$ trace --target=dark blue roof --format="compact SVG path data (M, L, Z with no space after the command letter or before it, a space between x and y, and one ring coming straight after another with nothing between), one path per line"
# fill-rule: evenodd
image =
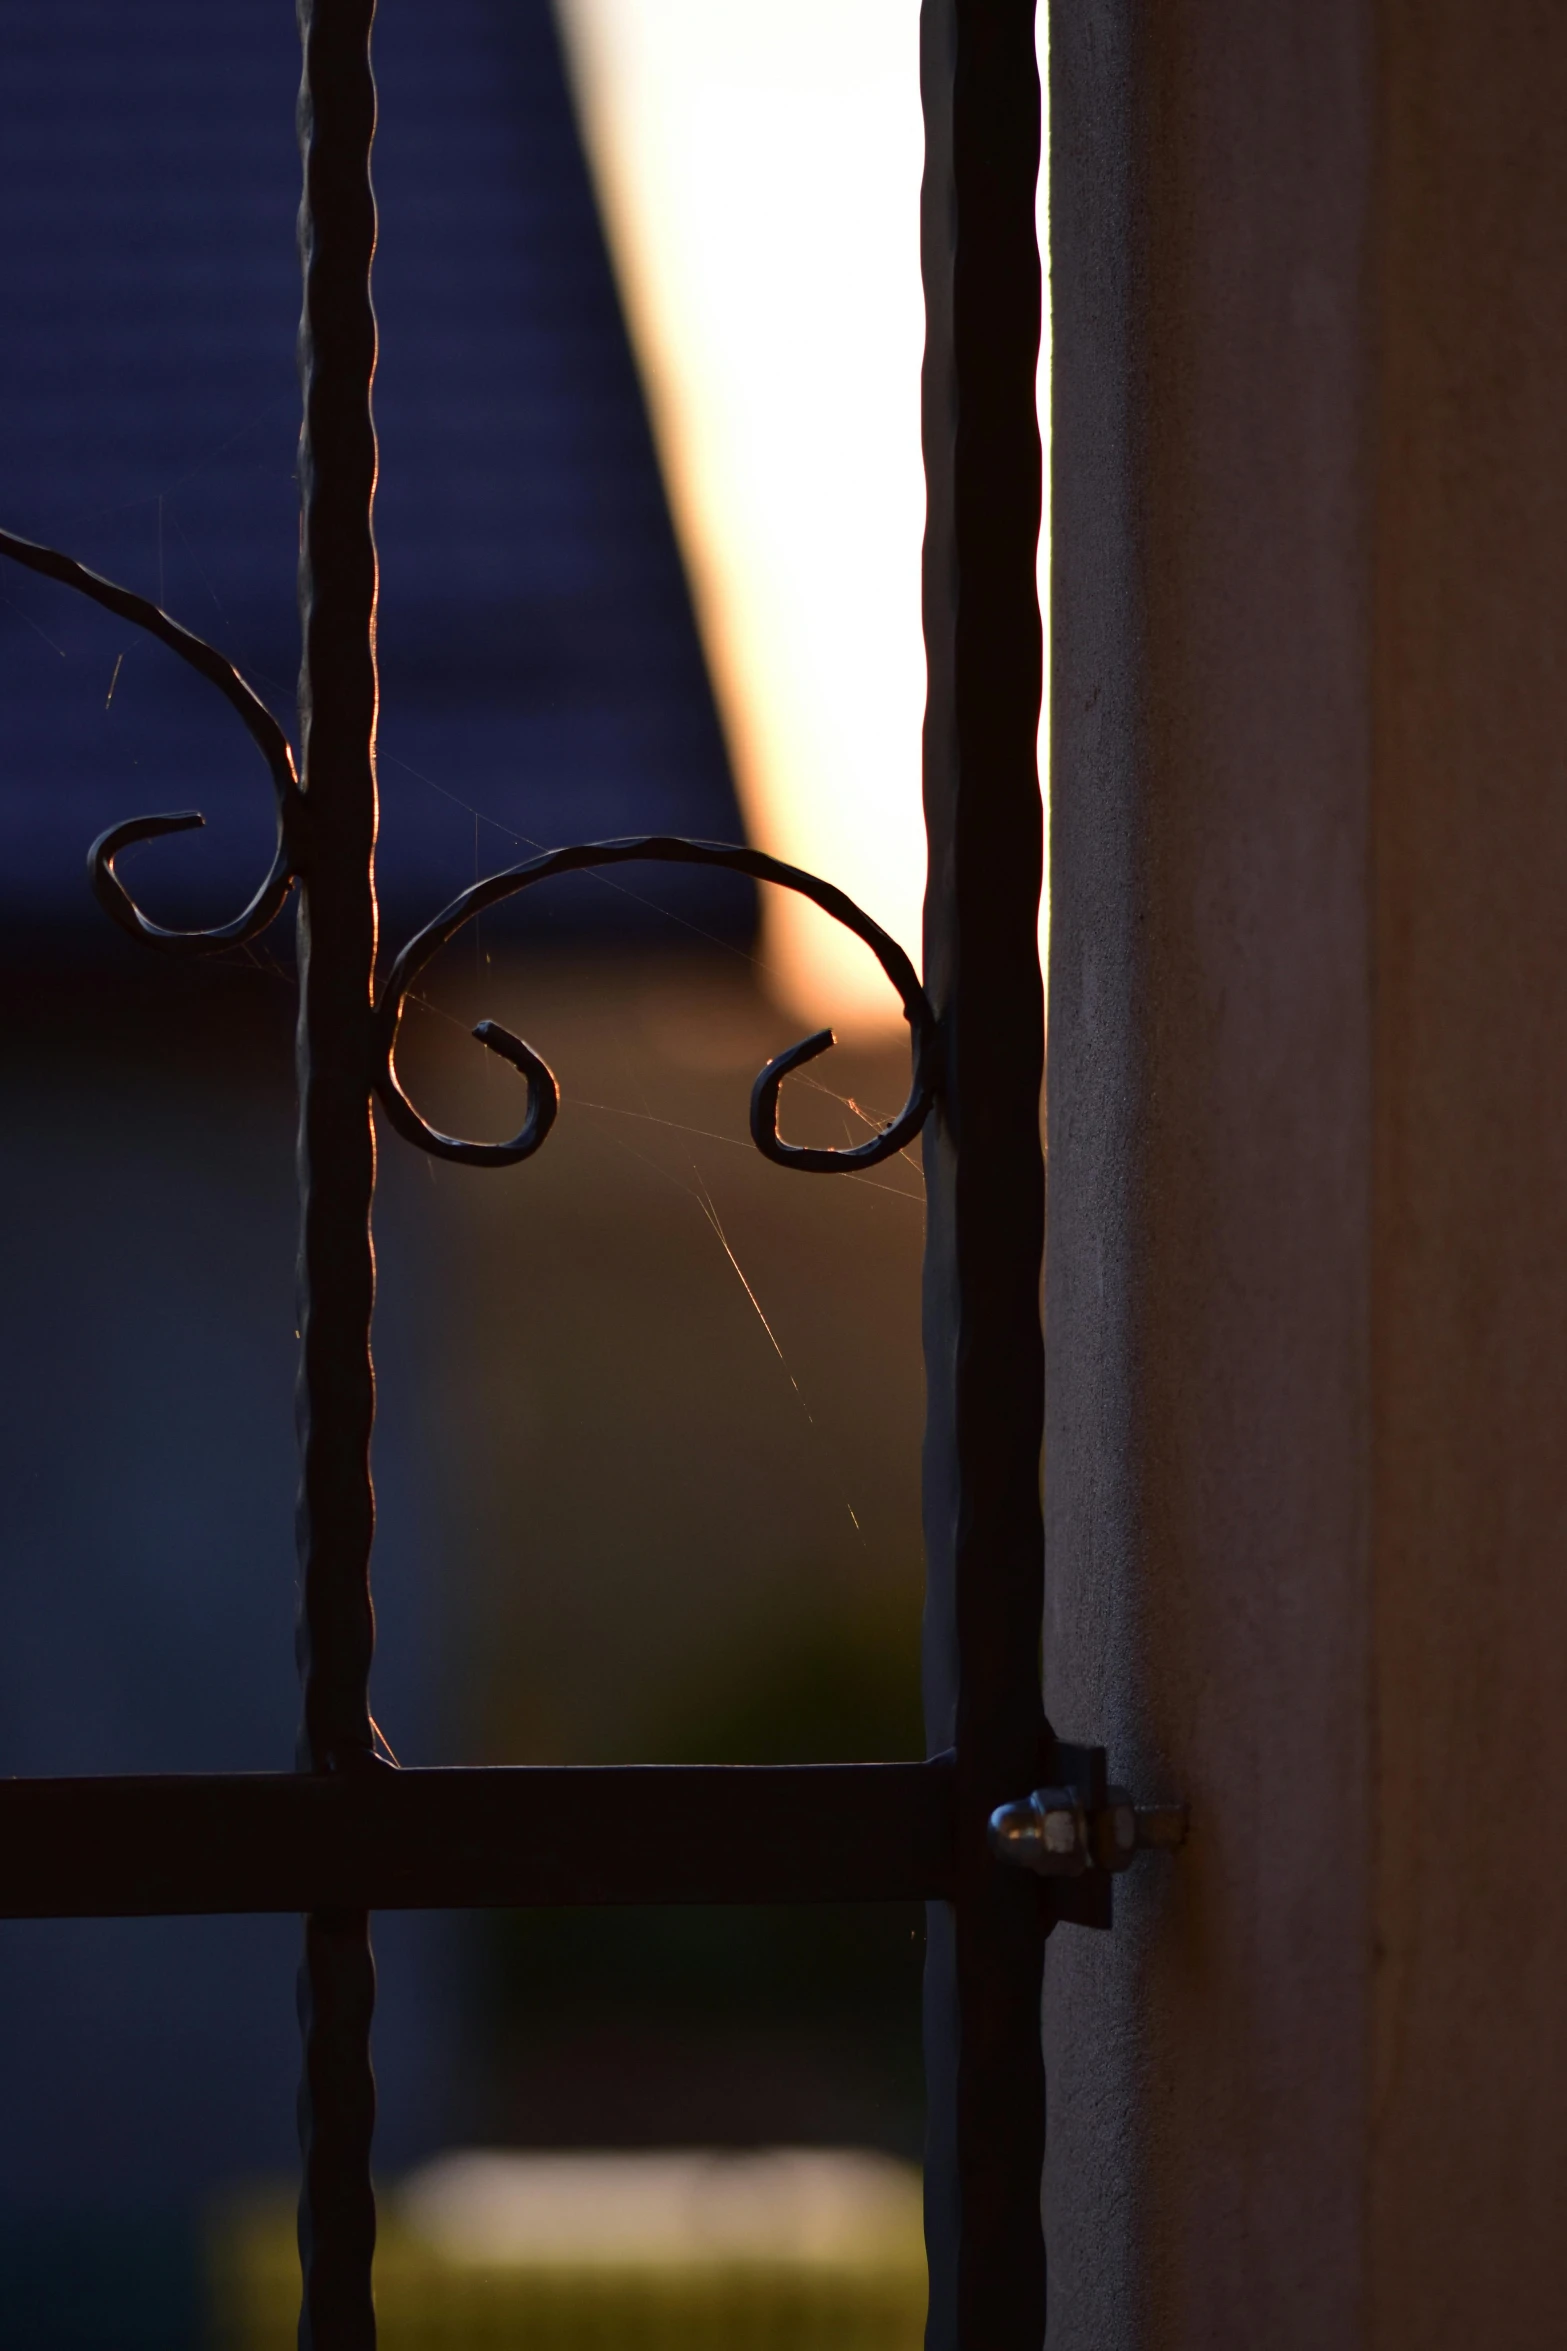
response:
M384 0L377 30L381 487L382 889L391 917L432 910L467 881L540 845L653 828L739 839L733 790L545 0ZM294 602L298 166L292 126L299 57L291 0L53 0L8 12L0 103L0 524L54 544L150 596L228 653L291 725L298 638ZM82 855L102 825L145 811L203 805L209 834L147 849L127 875L152 911L213 920L232 912L264 867L271 803L265 771L218 698L152 642L29 575L3 568L0 591L0 912L89 919ZM731 935L750 920L747 893L662 870L646 892ZM626 895L582 882L560 885L566 919L626 920Z

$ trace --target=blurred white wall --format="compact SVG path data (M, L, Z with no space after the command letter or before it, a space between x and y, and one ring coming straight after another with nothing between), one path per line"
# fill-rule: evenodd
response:
M918 83L918 0L555 0L578 106L752 841L839 882L918 957L924 867L919 755L925 685L918 595L924 500L918 417L923 325L918 246L922 135ZM781 998L850 1029L896 1018L896 1006L863 949L801 901L769 892L763 955Z

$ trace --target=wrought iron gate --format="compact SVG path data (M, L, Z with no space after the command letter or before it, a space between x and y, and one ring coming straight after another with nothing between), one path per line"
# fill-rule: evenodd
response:
M316 2351L365 2351L374 2342L370 1912L375 1908L926 1899L927 2210L933 2351L1035 2351L1044 2333L1044 2246L1038 2210L1045 2114L1038 2014L1045 1935L1057 1918L1107 1925L1111 1877L1137 1846L1173 1833L1105 1787L1102 1755L1057 1745L1040 1701L1042 1348L1037 1303L1044 1206L1038 1123L1043 1013L1036 941L1042 833L1035 750L1041 655L1034 568L1041 486L1035 395L1041 284L1033 218L1040 132L1032 0L924 0L921 41L927 153L922 244L928 320L923 420L929 497L923 604L929 671L925 788L931 852L923 987L903 951L832 886L747 849L653 837L563 848L476 884L401 950L377 990L374 315L372 0L300 0L303 261L299 753L229 662L151 605L55 552L0 533L0 551L149 631L226 695L268 764L278 805L276 857L244 915L210 932L170 932L144 917L115 870L123 848L202 823L195 813L141 817L103 834L89 854L93 890L114 921L165 955L202 955L258 936L299 888L299 1658L304 1706L296 1773L0 1782L1 1916L302 1911L302 2344ZM780 1166L818 1175L875 1164L923 1130L928 1191L925 1691L930 1761L839 1766L397 1769L377 1757L369 1715L374 1104L422 1150L476 1167L513 1166L545 1144L559 1094L533 1048L488 1020L474 1034L526 1081L526 1118L509 1144L474 1143L433 1131L403 1091L394 1062L401 1005L421 966L482 909L567 870L644 859L725 866L803 892L869 944L901 998L914 1046L911 1096L894 1124L853 1150L802 1150L776 1132L783 1079L833 1041L825 1031L771 1061L752 1092L752 1139Z

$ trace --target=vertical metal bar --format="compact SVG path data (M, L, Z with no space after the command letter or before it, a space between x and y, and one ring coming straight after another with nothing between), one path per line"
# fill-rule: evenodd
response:
M368 1572L375 1511L368 1458L375 1400L370 1338L375 1272L370 1222L375 1170L370 1094L377 804L375 765L377 568L372 513L377 457L370 401L377 339L369 282L377 226L369 170L376 109L369 46L374 0L299 0L303 68L298 121L305 180L299 227L304 289L300 358L304 411L299 455L303 518L299 582L303 640L299 714L305 813L299 922L300 1365L297 1400L300 1446L298 1651L303 1693L299 1767L319 1773L374 1767L368 1695L374 1628ZM369 2053L375 1977L365 1912L328 1912L307 1919L298 1994L304 2050L300 2098L302 2351L371 2351L376 2339L371 2277L376 2220L369 2162L376 2100Z
M1039 1306L1044 1204L1039 1119L1044 1013L1036 936L1043 838L1036 749L1043 654L1034 574L1042 474L1035 402L1041 291L1034 211L1041 125L1032 0L923 0L920 56L927 145L921 234L928 323L922 406L928 498L923 597L928 668L924 785L931 858L925 922L925 978L944 1027L945 1099L924 1143L929 1205L925 1301L927 1375L925 1699L930 1745L957 1748L959 1845L957 1900L932 1907L927 1964L929 2351L1038 2351L1045 2328L1045 2262L1039 2200L1045 2135L1040 2003L1047 1912L1038 1886L993 1864L984 1837L990 1809L1036 1784L1050 1758L1039 1680L1043 1553L1039 1490L1044 1378Z

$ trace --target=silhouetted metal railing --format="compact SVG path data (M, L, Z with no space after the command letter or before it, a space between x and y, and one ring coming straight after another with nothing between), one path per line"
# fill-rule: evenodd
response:
M376 994L375 490L371 0L301 0L303 205L299 770L283 731L227 660L148 603L52 551L0 533L0 553L74 588L155 636L225 694L266 759L278 805L274 863L243 915L210 931L169 931L142 914L115 870L123 848L202 823L194 812L141 817L105 832L90 852L92 889L114 921L164 954L203 955L258 936L299 889L301 1731L296 1774L0 1783L4 1916L304 1911L300 2343L317 2351L367 2351L374 2344L370 1912L384 1907L925 1899L931 1907L926 2010L931 2351L1035 2351L1045 2331L1039 2006L1044 1936L1057 1916L1107 1924L1113 1854L1084 1831L1068 1875L1021 1873L1058 1870L1048 1825L1097 1820L1093 1753L1058 1748L1043 1717L1038 1671L1043 1566L1037 1479L1044 1370L1037 1301L1044 1207L1038 1116L1043 1030L1036 934L1042 843L1035 746L1042 658L1034 570L1041 487L1035 396L1041 285L1033 219L1040 129L1032 0L924 0L927 571L927 995L904 952L832 885L745 848L656 837L564 847L474 885L402 950ZM914 1046L911 1096L896 1121L856 1149L800 1149L776 1131L782 1080L833 1042L824 1031L770 1061L752 1092L751 1135L780 1166L826 1174L870 1166L924 1131L927 1183L927 1763L782 1767L397 1770L377 1756L370 1713L375 1097L399 1134L441 1158L504 1168L544 1145L559 1096L533 1048L490 1021L474 1033L525 1081L526 1117L510 1143L474 1143L433 1130L403 1092L393 1060L403 998L425 962L482 909L565 871L637 859L722 866L802 892L871 947L900 998ZM1039 1782L1068 1782L1068 1796L1023 1822L1016 1802ZM993 1850L986 1824L1010 1802L1011 1841Z

